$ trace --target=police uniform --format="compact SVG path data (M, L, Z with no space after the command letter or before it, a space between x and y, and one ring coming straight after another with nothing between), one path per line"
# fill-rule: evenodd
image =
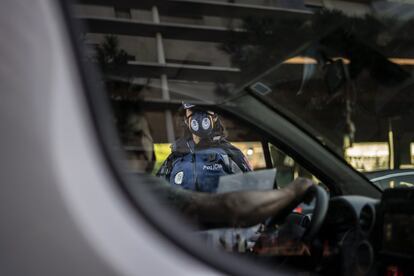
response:
M211 140L202 140L196 145L192 139L180 139L172 145L172 153L166 160L161 167L157 175L164 177L173 186L194 191L214 193L217 189L220 176L230 174L251 171L251 167L245 157L240 150L230 144L228 141L221 137L215 137Z

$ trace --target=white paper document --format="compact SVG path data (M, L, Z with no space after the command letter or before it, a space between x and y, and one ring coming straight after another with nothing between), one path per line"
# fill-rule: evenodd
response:
M217 193L222 193L238 191L249 190L273 190L276 177L276 168L272 169L269 169L244 173L229 175L227 175L220 177L218 186Z

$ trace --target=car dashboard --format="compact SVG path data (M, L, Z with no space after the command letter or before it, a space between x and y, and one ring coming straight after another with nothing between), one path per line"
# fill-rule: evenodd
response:
M360 196L341 196L335 197L330 200L329 208L322 228L317 239L312 243L313 255L319 256L315 271L327 275L341 270L342 275L414 275L414 269L412 264L414 253L414 189L403 188L385 190L381 199L377 200Z
M275 231L269 230L263 232L253 248L252 252L257 256L272 256L265 260L272 265L288 264L294 267L324 275L387 275L393 276L414 275L414 189L406 188L397 188L385 190L380 200L367 197L350 195L332 197L322 226L317 236L311 241L299 241L299 237L306 229L309 224L309 215L295 213L290 215L281 226L276 226Z

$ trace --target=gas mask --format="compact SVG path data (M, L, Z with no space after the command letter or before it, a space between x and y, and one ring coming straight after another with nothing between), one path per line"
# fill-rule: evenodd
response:
M214 128L212 116L213 117L216 115L203 111L195 111L188 117L190 118L188 127L189 127L190 132L198 136L203 138L207 138L211 136Z

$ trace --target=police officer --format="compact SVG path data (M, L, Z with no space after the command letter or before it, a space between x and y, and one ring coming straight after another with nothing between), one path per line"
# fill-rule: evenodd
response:
M227 141L224 136L224 129L217 114L207 109L188 103L183 103L185 131L184 137L176 141L172 146L172 152L163 164L157 174L159 176L165 177L172 186L194 191L207 192L214 193L217 189L220 176L224 175L251 171L251 167L242 152Z

